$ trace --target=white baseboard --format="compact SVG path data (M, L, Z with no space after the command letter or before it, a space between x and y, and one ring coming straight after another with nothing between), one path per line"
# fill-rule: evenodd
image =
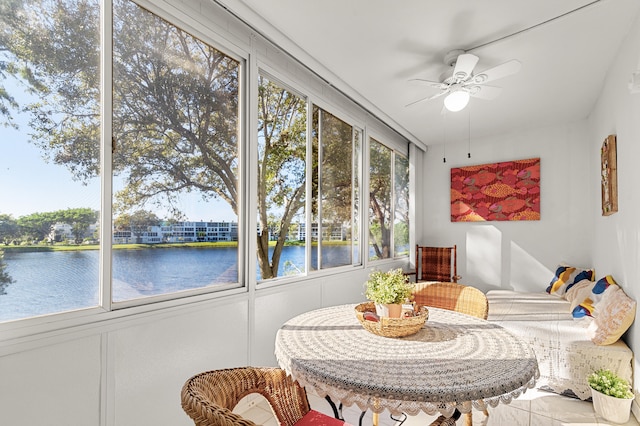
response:
M631 409L632 413L636 419L636 420L640 422L640 405L638 401L638 395L636 391L636 396L633 402L632 403Z

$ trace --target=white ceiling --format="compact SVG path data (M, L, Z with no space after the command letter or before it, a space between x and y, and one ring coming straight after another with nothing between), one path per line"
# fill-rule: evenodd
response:
M446 124L447 139L456 137L462 128L465 140L470 119L472 138L512 132L522 128L539 127L579 120L587 117L600 93L606 73L640 8L638 0L366 0L219 0L227 7L344 92L396 127L403 135L428 145L442 142ZM489 83L503 88L499 98L489 101L472 98L468 107L461 112L442 115L443 98L406 107L411 102L437 92L432 89L409 84L407 79L418 78L436 80L447 67L444 63L444 55L452 49L464 49L480 57L476 71L481 71L512 59L520 60L522 67L520 73Z

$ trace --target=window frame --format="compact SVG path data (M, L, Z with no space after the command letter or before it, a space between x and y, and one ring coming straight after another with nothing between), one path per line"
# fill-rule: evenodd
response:
M156 311L170 310L231 296L237 296L277 286L281 287L368 267L368 195L365 189L369 183L369 134L396 153L395 144L409 143L405 137L392 130L347 95L340 92L296 59L287 56L288 63L284 65L277 63L277 59L265 60L267 56L260 48L262 43L270 43L267 39L230 14L219 13L220 6L216 3L209 7L221 17L204 14L197 16L190 10L158 0L130 0L137 5L239 62L238 173L238 282L213 288L206 287L116 302L112 302L112 222L113 158L111 154L113 115L113 4L112 0L100 0L100 83L101 101L100 158L101 166L100 189L100 223L111 225L100 227L99 301L96 306L7 321L0 323L0 342L44 332L79 326L86 330L101 322ZM305 274L257 281L255 274L255 257L256 243L252 237L257 225L255 214L256 210L257 124L256 102L258 73L264 73L268 78L305 99L307 103L307 166L312 160L311 125L314 104L348 124L360 133L360 155L353 160L358 164L357 188L352 188L352 203L354 190L358 191L359 210L356 216L352 213L352 224L357 217L357 232L361 259L356 263L311 271L311 238L307 238ZM307 167L306 222L311 224L311 167ZM296 67L310 74L301 76ZM394 261L394 257L374 262ZM279 55L287 55L285 51L279 50Z
M109 178L109 192L104 191L101 195L103 211L107 205L110 216L102 218L103 223L109 223L111 228L102 227L101 232L108 231L109 235L101 234L101 243L108 243L109 251L101 246L104 256L109 258L107 269L106 264L100 281L101 293L103 298L101 307L108 311L111 311L208 294L227 294L229 290L240 289L246 292L247 283L245 266L247 262L245 253L247 226L246 209L248 194L244 192L247 166L246 155L248 136L246 126L248 106L251 102L247 88L248 82L248 65L249 53L237 48L223 37L214 37L215 33L208 31L200 31L193 25L189 25L169 11L146 1L128 0L134 4L220 52L238 62L238 116L237 135L238 145L237 149L238 167L237 184L239 189L238 210L238 281L234 283L224 283L213 288L209 286L113 302L112 247L113 211L112 207L113 175L113 163L111 143L107 142L101 147L109 161L102 164L103 170L103 179ZM110 56L104 66L108 67L110 79L105 81L104 93L109 93L109 103L104 102L105 113L102 118L109 117L110 126L105 128L105 141L112 141L113 107L112 95L114 82L113 75L113 0L103 0L101 3L110 16L108 23L103 26L104 33L109 33L109 38L105 38L104 42L108 43Z
M409 153L400 152L395 144L386 141L387 136L380 133L375 130L370 130L367 135L366 143L367 161L366 165L367 171L366 178L367 176L366 188L369 188L370 182L370 163L371 141L373 140L377 143L382 145L391 151L390 162L391 183L390 187L391 195L391 216L390 229L391 233L390 240L390 257L381 259L369 259L367 255L367 263L368 264L378 265L403 259L410 259L411 246L409 252L405 255L395 256L395 226L396 204L396 187L395 183L396 175L396 156L400 155L406 158L410 171L411 163ZM366 192L366 218L367 228L366 238L367 254L370 246L370 235L368 231L370 223L369 208L370 198L368 189ZM411 185L411 174L409 173L408 187L407 189L410 195ZM409 225L411 230L411 221ZM410 206L409 211L412 211Z
M358 238L361 248L358 263L354 263L352 259L352 264L325 268L320 268L313 271L312 276L321 276L322 273L331 274L341 271L350 270L354 268L364 268L366 264L362 252L362 245L364 232L363 227L364 215L362 206L363 200L362 194L364 190L363 181L368 180L364 174L363 158L368 157L364 151L366 134L366 125L362 123L346 112L318 98L310 97L310 102L308 106L310 110L309 122L308 126L309 137L312 138L312 122L313 118L312 113L315 106L328 113L360 132L360 153L358 161L360 167L359 174L358 187L360 207L358 214L359 225L358 234ZM312 210L312 196L309 194L307 208L307 223L313 223ZM309 150L308 165L313 163L312 140L308 146ZM307 176L309 185L311 185L313 171L310 166ZM311 252L309 249L308 253L309 259L307 260L311 266ZM354 199L353 194L354 189L352 186L352 208ZM351 221L354 221L353 208L352 213ZM312 243L312 239L308 239L308 244ZM354 148L352 135L352 151ZM355 185L352 178L352 185ZM320 216L320 221L322 220L322 216Z
M358 187L360 194L360 210L358 214L359 225L358 234L360 246L363 247L364 229L364 215L362 206L365 176L364 169L366 125L343 109L315 95L308 88L304 88L291 78L285 76L268 63L258 59L254 84L257 89L257 78L258 72L287 90L306 100L307 106L307 127L306 190L305 219L306 223L312 223L312 175L313 171L311 166L313 154L312 133L313 109L314 105L326 111L359 131L361 136L360 147L360 154L357 160L360 168ZM305 241L306 258L305 265L305 273L290 277L286 276L276 277L266 280L257 280L251 266L249 270L249 276L253 276L257 289L263 289L284 286L352 270L365 268L365 260L361 250L359 263L310 271L312 248L312 239L308 238ZM253 185L256 185L257 177L255 170L257 170L257 112L251 119L251 131L250 138L252 142L250 148L254 152L249 167L254 176L249 176ZM247 258L250 265L255 256L257 244L252 238L249 243L250 253ZM249 199L250 211L255 213L257 209L255 197ZM248 229L257 229L257 221L254 215L250 215L252 221Z
M287 79L280 76L278 72L260 61L257 61L255 82L256 88L255 92L257 100L258 77L262 76L278 86L305 101L307 118L306 123L306 144L305 167L305 221L309 207L308 201L310 192L309 171L310 139L311 135L309 125L310 121L309 96L300 88ZM256 259L257 242L251 238L247 262L250 266L249 276L253 276L253 280L259 288L266 288L272 286L280 285L304 279L309 276L310 258L308 254L310 249L305 238L305 272L301 274L292 276L280 276L267 279L258 279L254 271ZM249 193L254 195L250 198L250 209L253 213L252 218L255 224L251 223L247 229L257 229L258 221L256 216L257 210L257 183L259 178L257 174L258 164L258 136L257 132L258 120L258 113L254 110L255 119L251 120L250 145L251 151L255 152L255 161L251 161L249 168L254 174L250 177L254 190Z

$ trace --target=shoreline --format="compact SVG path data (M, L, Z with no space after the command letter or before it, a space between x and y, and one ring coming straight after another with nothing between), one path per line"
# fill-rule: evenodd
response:
M237 241L229 242L195 242L173 243L141 244L142 243L120 244L112 244L112 250L136 250L151 249L174 248L233 248L239 246ZM63 251L73 251L100 250L100 244L72 245L58 244L56 245L0 245L0 250L6 253L13 252L40 252ZM352 241L325 241L322 245L349 245ZM285 247L292 246L304 246L306 242L291 241L284 244ZM269 246L276 246L276 241L270 241ZM317 241L313 241L312 246L317 246Z

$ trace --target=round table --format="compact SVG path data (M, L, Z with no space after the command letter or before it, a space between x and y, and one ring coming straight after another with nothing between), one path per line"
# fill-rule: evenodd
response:
M417 334L400 338L389 338L376 335L365 330L356 318L354 305L342 305L307 312L289 320L278 330L275 345L275 354L280 366L305 387L309 387L321 397L328 397L347 406L355 404L363 411L371 410L376 414L386 410L395 415L403 413L415 415L422 411L432 415L438 412L449 417L456 409L466 414L474 408L484 410L489 406L497 406L500 402L507 403L534 385L539 373L535 355L529 345L500 326L481 319L455 312L429 307L429 319Z

